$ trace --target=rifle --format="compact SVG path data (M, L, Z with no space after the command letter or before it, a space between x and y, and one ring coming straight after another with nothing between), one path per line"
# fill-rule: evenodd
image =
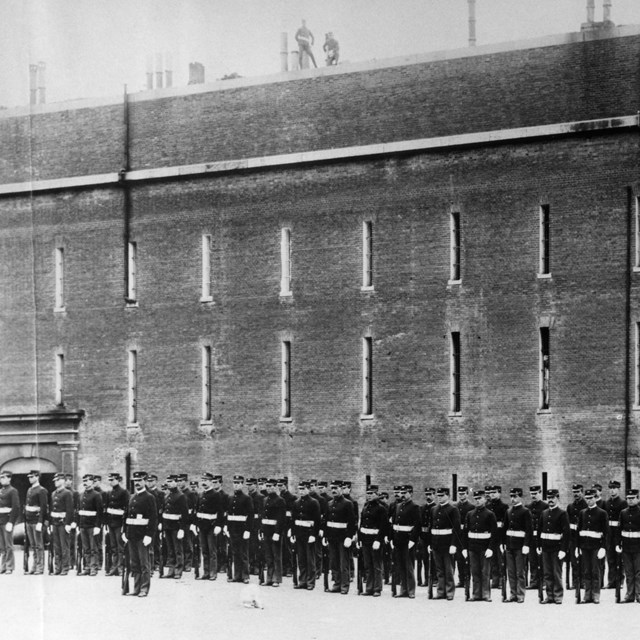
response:
M542 558L542 553L538 554L536 549L536 555L538 571L538 593L539 603L542 604L544 599L544 591L543 586L544 578Z
M292 573L293 582L294 586L298 586L297 556L296 547L291 541L290 537L287 537L290 548L291 569Z
M395 548L391 547L391 588L392 596L396 597L397 593L396 574L396 555Z
M502 601L506 603L508 599L507 594L507 568L506 545L504 553L501 553L499 547L498 550L499 556L498 561L502 560L500 564L501 572L501 581Z
M568 557L566 565L566 583L565 585L567 590L572 590L571 583L571 575L573 566L573 562L570 556L575 553L575 549L570 544ZM577 566L577 559L576 564Z
M53 528L51 524L48 528L45 524L45 530L47 533L47 540L46 544L48 563L48 572L51 576L54 572L53 542L52 532Z
M428 599L433 599L433 572L432 559L433 561L432 551L430 552L427 545L427 553L426 557L427 565L427 573L428 595Z
M121 595L128 595L129 593L130 562L129 545L128 541L124 544L123 553L123 568L121 580Z
M199 579L200 575L200 551L199 536L200 535L196 534L189 533L193 535L193 555L192 560L194 571L194 575L195 579Z
M357 558L357 592L360 596L363 592L363 553L362 546L358 549Z
M78 576L82 573L83 555L83 550L82 539L81 535L76 535L76 571Z
M29 573L29 559L30 549L29 538L27 532L27 524L25 520L24 527L24 541L23 564L23 569L25 574Z
M258 537L257 554L258 552L258 574L259 584L263 585L265 581L265 570L264 547L264 539L261 533Z
M164 545L165 541L164 538L164 534L162 531L158 531L157 534L159 539L158 548L159 557L158 558L158 563L159 577L163 578L164 568L164 558L165 560Z
M576 559L577 573L574 579L575 585L575 591L576 603L579 604L581 603L581 581L582 575L581 577L582 570L581 572L582 567L581 554L578 549L578 555Z
M105 549L104 554L104 567L105 573L111 572L112 566L112 555L111 542L110 535L107 533L103 534L105 543L104 546Z
M621 586L622 578L621 571L622 573L621 560L621 553L616 553L616 558L615 569L616 573L615 578L615 602L620 604L621 600Z
M328 577L329 573L329 562L328 545L322 545L322 556L323 578L324 588L325 592L329 592L329 581Z
M227 575L228 581L233 581L233 558L232 549L230 543L227 546Z
M470 573L470 559L467 551L467 556L464 560L464 565L465 573L464 580L465 600L469 601L471 597L470 594L470 582L471 578Z

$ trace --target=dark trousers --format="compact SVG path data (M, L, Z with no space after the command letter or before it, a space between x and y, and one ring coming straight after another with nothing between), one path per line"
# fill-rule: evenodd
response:
M232 533L229 540L233 561L233 581L240 581L249 580L249 540L245 540L242 533Z
M184 569L186 571L190 571L192 567L193 561L194 544L193 543L193 535L190 529L186 529L184 538L183 539Z
M378 550L374 550L371 544L363 544L362 549L362 556L364 564L366 584L365 589L365 594L381 593L383 581L383 552L382 545Z
M508 580L510 592L510 597L519 600L524 600L526 587L525 572L525 557L520 549L506 549L505 554Z
M622 558L627 585L626 599L640 601L640 551L636 552L631 552L623 551Z
M415 596L416 581L415 570L416 547L408 548L408 541L404 541L395 543L394 550L397 569L397 578L400 589L399 593L400 597L407 596Z
M534 544L530 551L529 556L529 573L530 577L529 586L532 590L538 588L539 582L543 578L539 575L538 566L538 559L536 549Z
M298 586L314 587L316 579L316 542L308 543L308 536L296 537L296 547L299 573L298 582Z
M440 598L446 597L452 600L455 594L454 567L454 561L447 548L442 549L438 548L433 548L433 555L437 579L437 597Z
M38 532L36 529L36 524L26 523L26 532L28 537L30 548L34 554L34 562L33 571L36 573L43 573L44 569L44 550L43 533L42 531Z
M562 579L562 562L558 557L558 551L551 551L543 550L542 554L543 570L546 594L547 598L556 602L562 602L564 591Z
M6 532L5 523L0 526L0 572L13 571L15 570L15 561L13 539L13 532Z
M129 553L130 571L134 581L134 594L144 593L148 593L150 588L151 566L151 544L147 547L143 544L142 540L130 540L128 544Z
M584 600L587 602L594 600L599 600L601 587L601 568L600 561L597 557L598 549L581 549L582 569L581 583L584 584L585 592Z
M272 534L267 534L264 540L264 549L266 568L266 584L276 583L280 584L282 581L282 574L283 570L282 563L282 537L277 541L272 540Z
M70 534L66 532L64 524L54 524L52 527L52 544L54 556L54 573L59 574L62 572L68 572L70 567Z
M165 566L168 570L168 575L169 577L173 576L180 577L184 569L184 551L183 540L177 538L178 530L165 530L165 538L167 550L167 554Z
M504 560L504 555L499 548L494 554L490 560L491 572L491 583L493 588L499 588L501 585L502 575L501 573Z
M329 540L329 559L332 579L334 588L337 587L344 593L348 593L350 582L350 554L349 549L345 548L343 543L343 539Z
M199 536L200 548L202 553L203 563L203 579L212 576L216 577L217 572L217 542L216 537L214 534L214 527L204 528L202 526L199 530Z
M488 600L491 598L492 558L485 558L485 549L479 550L469 550L470 571L472 582L472 598L475 600Z
M99 568L98 550L96 538L98 537L93 535L93 527L87 527L79 529L82 547L84 568L92 573L96 573Z
M111 556L111 568L120 571L122 571L124 564L124 544L122 538L122 526L115 527L109 526L108 533L109 531L109 537Z
M622 586L623 585L625 574L621 565L619 572L616 574L617 557L618 555L615 550L616 543L614 536L617 535L617 529L611 529L611 536L612 540L610 540L606 553L607 573L607 588L614 588L616 584L616 580L619 579Z

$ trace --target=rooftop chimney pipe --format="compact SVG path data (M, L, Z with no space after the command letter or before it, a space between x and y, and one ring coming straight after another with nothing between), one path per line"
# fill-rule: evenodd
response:
M593 23L594 21L595 5L595 0L587 0L587 23Z
M46 67L45 62L41 61L38 64L38 103L43 105L46 101L45 86L45 71Z
M29 64L29 78L30 100L30 104L33 105L37 103L37 90L38 64Z
M287 32L281 32L280 44L280 48L281 72L288 72L288 36Z
M611 22L611 7L612 3L611 0L604 0L603 3L603 21L606 26L606 23Z
M469 16L468 20L469 26L469 46L472 47L476 45L476 0L468 0L468 10Z

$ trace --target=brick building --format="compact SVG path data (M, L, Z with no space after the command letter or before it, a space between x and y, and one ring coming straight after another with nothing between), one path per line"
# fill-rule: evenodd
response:
M0 468L106 472L130 467L166 472L219 472L352 479L359 495L367 476L380 483L526 485L542 479L566 493L571 481L604 481L638 473L640 227L638 219L640 27L617 27L528 41L139 93L120 98L36 106L0 114Z

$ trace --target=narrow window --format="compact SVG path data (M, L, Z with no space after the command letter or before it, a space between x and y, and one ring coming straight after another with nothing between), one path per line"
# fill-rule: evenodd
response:
M134 303L137 301L137 246L135 242L129 242L128 249L128 272L127 295L127 302Z
M550 332L548 327L540 327L540 409L547 410L550 406Z
M371 337L363 337L362 367L362 415L369 416L373 415L373 354L372 347L373 345Z
M363 221L362 246L362 252L363 260L362 265L363 277L362 284L363 288L373 288L373 223L370 221Z
M450 218L450 230L451 234L450 241L450 248L451 268L450 279L453 281L460 281L461 277L461 242L460 219L460 212L452 212Z
M55 309L60 310L64 309L64 250L61 246L55 249Z
M211 346L202 346L202 420L206 422L211 420Z
M638 406L640 405L640 323L636 323L635 340L635 405Z
M549 205L541 205L540 210L540 258L539 273L542 275L546 275L550 274L550 209Z
M128 420L129 424L137 424L137 420L138 416L137 411L137 350L128 350L128 387L129 391L128 406Z
M460 332L452 332L450 342L451 370L451 411L454 413L461 413L461 357Z
M635 202L635 267L640 269L640 197L636 197Z
M211 236L206 234L202 236L202 280L201 301L211 301Z
M281 384L282 394L281 401L281 418L291 418L291 342L286 340L281 342Z
M64 405L63 393L64 373L64 354L58 353L55 357L55 403L58 407Z
M281 228L281 288L280 295L291 295L291 228Z

